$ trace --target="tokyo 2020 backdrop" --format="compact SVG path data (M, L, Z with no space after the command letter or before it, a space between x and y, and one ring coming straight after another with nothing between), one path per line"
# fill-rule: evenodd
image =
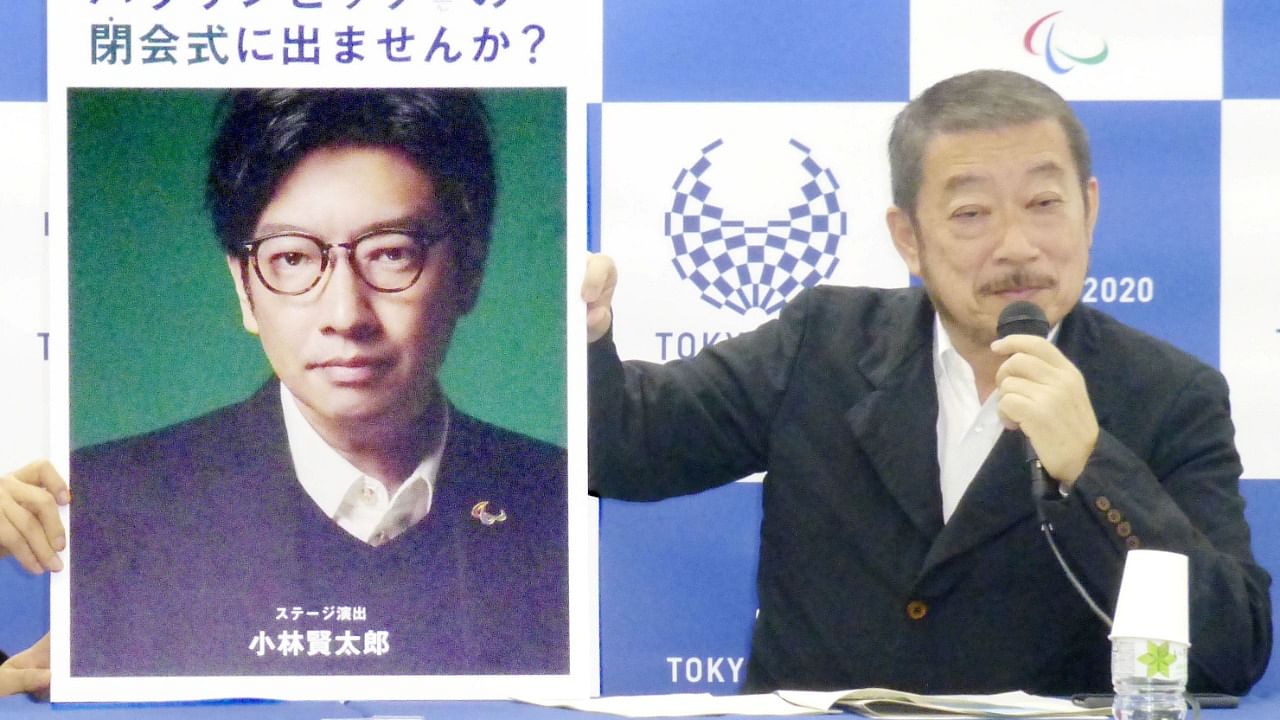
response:
M1273 573L1280 568L1280 448L1273 437L1280 421L1280 244L1274 239L1280 216L1280 7L1264 0L1018 0L744 3L731 0L603 0L602 81L594 101L578 109L589 117L590 245L616 256L625 274L617 298L619 348L625 357L659 360L678 357L763 322L799 288L817 282L895 286L910 282L882 222L890 198L885 143L890 120L906 101L938 79L978 67L1007 68L1042 79L1068 98L1089 131L1102 200L1084 301L1188 351L1224 371L1229 381L1256 555ZM755 606L753 583L760 518L760 483L746 481L696 496L651 504L601 503L601 680L605 694L696 690L731 693L740 682ZM46 335L31 278L41 275L41 198L26 182L32 174L6 171L1 199L10 267L0 268L4 356L3 393L30 405L40 394L43 342L66 342ZM0 27L18 40L0 45L8 72L0 81L7 167L31 167L37 152L16 137L40 137L41 82L35 81L39 19L6 6ZM715 254L699 244L719 227L762 239L780 227L799 239L765 251ZM38 615L40 586L7 563L0 565L0 601ZM10 416L3 430L19 446L1 457L11 466L38 453L44 435ZM0 614L0 643L19 646L38 637L42 622ZM1276 662L1255 692L1280 690Z
M894 286L911 282L885 230L884 211L890 204L886 143L890 119L913 96L944 77L985 66L1017 71L1047 82L1069 100L1088 130L1102 198L1083 301L1176 345L1227 373L1245 474L1243 485L1259 561L1279 568L1280 444L1272 439L1280 419L1280 383L1275 379L1280 339L1280 251L1272 238L1280 222L1280 90L1279 7L1261 2L1077 2L988 0L857 3L837 1L741 5L733 2L606 2L602 102L592 108L592 241L619 261L615 338L623 357L660 361L683 356L775 316L781 301L817 282ZM753 579L759 533L761 484L750 481L655 504L601 503L602 687L605 693L732 689L740 683L755 607Z

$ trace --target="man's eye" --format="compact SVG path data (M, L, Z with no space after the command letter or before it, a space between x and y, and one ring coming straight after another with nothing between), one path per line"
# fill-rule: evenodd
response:
M393 262L402 260L407 258L409 252L404 248L385 248L377 251L372 255L372 259L376 261L389 261Z
M393 236L384 239L380 238L373 239L369 242L361 245L359 251L360 262L385 267L397 267L411 265L419 261L421 250L409 237Z
M305 253L299 252L282 252L273 256L271 260L272 264L289 266L290 267L296 267L307 264L313 260Z
M952 219L967 220L971 220L976 219L985 214L980 208L962 208L953 212Z
M278 271L305 269L315 264L317 260L313 253L298 251L279 251L271 254L268 259L268 266Z

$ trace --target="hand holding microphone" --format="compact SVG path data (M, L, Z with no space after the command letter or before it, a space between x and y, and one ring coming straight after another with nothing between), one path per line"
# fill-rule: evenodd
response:
M997 330L1000 338L991 345L991 351L1007 357L995 374L999 414L1006 427L1021 430L1048 475L1069 490L1082 472L1097 443L1098 427L1082 374L1045 336L1048 331L1048 324L1039 308L1028 301L1009 304L1001 314Z

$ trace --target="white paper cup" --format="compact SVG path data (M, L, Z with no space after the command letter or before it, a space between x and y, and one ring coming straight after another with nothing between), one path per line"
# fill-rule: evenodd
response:
M1142 638L1189 645L1188 596L1188 558L1183 554L1153 550L1130 550L1127 555L1118 601L1110 637Z

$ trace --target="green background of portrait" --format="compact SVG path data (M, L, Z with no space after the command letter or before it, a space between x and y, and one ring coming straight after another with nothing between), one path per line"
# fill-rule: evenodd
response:
M74 448L163 427L247 397L272 373L257 339L243 329L231 279L202 200L217 90L75 89L68 94L68 125L71 443ZM486 420L563 446L566 442L565 272L565 95L561 89L484 90L483 96L491 116L499 189L493 241L479 303L458 325L441 378L449 398L462 410Z

